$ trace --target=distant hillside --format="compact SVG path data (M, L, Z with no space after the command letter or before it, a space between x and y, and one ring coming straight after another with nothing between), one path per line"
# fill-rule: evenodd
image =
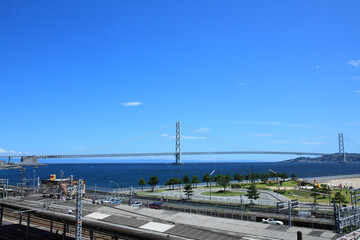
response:
M335 154L324 155L320 157L311 158L309 157L301 157L293 159L282 161L283 162L339 162L343 161L343 157L341 154L341 156L337 153L333 153ZM360 154L356 153L346 153L346 161L349 162L360 162Z

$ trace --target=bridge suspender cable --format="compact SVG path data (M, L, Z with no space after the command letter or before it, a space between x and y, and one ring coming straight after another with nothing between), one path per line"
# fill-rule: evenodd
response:
M245 150L254 151L256 151L256 149L247 148L236 145L220 139L214 137L202 132L197 131L193 128L185 124L181 124L192 131L197 133L205 137L213 140L226 145L237 148Z
M102 149L118 145L128 142L143 138L147 136L151 135L157 132L159 132L168 128L174 125L172 124L167 126L151 132L147 133L143 135L126 140L119 142L103 146L99 147L92 148L78 151L68 152L67 152L63 154L58 154L61 155L65 155L77 153L85 152Z

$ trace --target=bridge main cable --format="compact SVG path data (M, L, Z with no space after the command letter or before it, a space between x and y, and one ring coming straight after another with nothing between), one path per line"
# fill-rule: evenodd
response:
M164 152L160 153L130 153L108 154L82 154L60 155L43 155L35 156L39 159L54 159L75 158L97 158L120 157L140 157L145 156L143 157L150 156L176 156L176 152ZM298 155L317 156L328 155L328 153L322 153L300 152L292 152L270 151L220 151L218 152L214 151L212 152L182 152L181 155L221 155L234 154L232 155L241 154L270 154L293 155Z

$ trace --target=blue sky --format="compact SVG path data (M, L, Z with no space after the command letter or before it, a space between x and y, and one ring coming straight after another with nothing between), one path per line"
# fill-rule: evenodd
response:
M1 124L0 154L50 154L82 151L88 153L170 152L174 150L175 121L182 121L182 151L266 150L323 152L332 153L338 151L337 134L342 131L345 135L345 149L349 152L360 152L360 115L359 111L360 93L360 2L355 1L206 1L4 1L0 2L0 42ZM233 160L276 161L289 157L276 156L226 156L184 157L184 160ZM142 138L94 151L85 150L125 141L157 130L167 126L171 127Z

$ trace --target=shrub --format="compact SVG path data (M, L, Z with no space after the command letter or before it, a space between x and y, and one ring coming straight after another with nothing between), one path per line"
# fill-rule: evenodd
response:
M231 188L241 188L241 184L239 183L231 183Z
M275 190L273 191L280 194L283 194L287 191L285 190Z

